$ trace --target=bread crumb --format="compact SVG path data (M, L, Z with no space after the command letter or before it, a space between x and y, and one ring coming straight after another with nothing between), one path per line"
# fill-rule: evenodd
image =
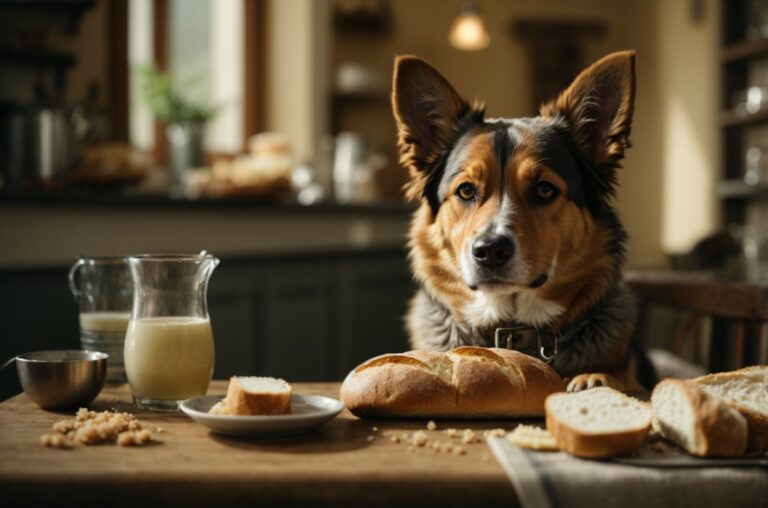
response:
M401 440L400 439L398 436L391 436L390 441L394 443L400 443Z
M368 443L369 442L373 442L375 439L375 437L371 435L370 434L367 438Z
M453 448L453 454L456 455L465 455L466 453L466 451L462 446L458 445Z
M423 447L428 443L428 437L426 433L422 431L418 431L413 433L412 440L412 444L416 446Z
M142 445L152 440L151 433L143 428L143 424L137 420L135 416L126 412L115 412L107 411L99 412L91 411L86 408L80 408L76 413L74 419L58 421L52 425L53 434L41 436L40 443L45 446L65 447L69 441L88 445L107 443Z
M440 451L441 447L441 445L439 441L431 441L433 442L429 443L429 447L434 451Z
M483 454L481 458L483 462L490 462L490 458L487 454Z
M506 433L505 429L497 428L495 429L488 430L483 433L484 440L491 436L498 437L503 437Z
M372 427L372 431L376 432L380 429L378 427L374 426Z
M408 433L405 432L401 434L401 440L403 441L407 441L409 440L409 436Z
M450 437L458 437L460 436L460 432L457 429L453 428L449 428L444 431L445 435L446 434Z
M430 420L427 424L426 426L427 430L433 431L436 430L437 426L435 422L432 420Z
M442 452L447 453L451 453L453 450L453 444L449 441L447 441L440 444L440 448Z
M462 432L461 436L461 440L462 444L470 444L478 441L478 440L474 432L470 429L466 429Z

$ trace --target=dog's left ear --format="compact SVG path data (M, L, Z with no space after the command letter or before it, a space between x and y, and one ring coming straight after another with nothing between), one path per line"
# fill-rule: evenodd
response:
M561 115L565 118L578 145L588 158L597 165L607 167L617 167L624 156L625 149L631 146L629 138L634 107L635 91L635 63L636 55L634 51L623 51L608 55L580 73L569 87L554 101L541 107L541 116L550 117Z

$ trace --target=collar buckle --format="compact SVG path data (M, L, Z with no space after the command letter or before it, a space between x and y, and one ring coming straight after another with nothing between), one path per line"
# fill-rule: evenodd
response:
M524 332L528 330L533 330L536 334L538 348L537 349L538 355L546 364L551 364L555 359L558 353L558 347L562 337L561 335L552 336L554 343L550 352L544 345L541 331L537 328L526 325L515 325L513 326L496 328L494 332L494 339L495 347L514 350L518 349L519 345L524 339Z

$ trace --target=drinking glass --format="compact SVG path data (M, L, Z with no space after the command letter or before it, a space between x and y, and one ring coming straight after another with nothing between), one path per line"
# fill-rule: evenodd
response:
M207 307L207 289L211 274L220 261L216 257L205 252L198 254L175 254L130 256L128 260L135 289L132 311L126 337L124 354L127 377L135 403L140 408L161 411L176 411L180 402L191 397L205 395L212 376L214 363L214 342Z
M123 358L124 343L132 304L133 285L127 260L123 257L89 257L83 256L78 258L71 268L68 277L70 289L79 307L79 322L81 347L86 350L93 350L108 354L106 384L124 384L126 380Z

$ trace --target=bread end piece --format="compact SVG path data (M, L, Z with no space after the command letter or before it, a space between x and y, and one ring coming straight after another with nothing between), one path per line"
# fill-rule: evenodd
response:
M292 388L287 382L281 379L262 377L241 377L233 376L230 380L226 398L226 406L229 415L270 415L287 414L291 412L291 402Z
M707 393L696 384L677 379L667 379L657 384L652 395L653 426L667 439L680 446L693 455L704 457L728 457L744 455L747 443L747 424L745 418L736 410L720 399Z

